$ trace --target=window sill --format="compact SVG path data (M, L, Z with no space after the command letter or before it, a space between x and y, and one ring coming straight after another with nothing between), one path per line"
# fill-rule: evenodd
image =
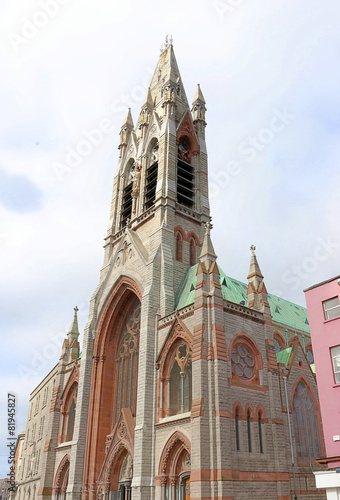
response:
M55 448L57 449L69 447L77 443L75 442L77 441L69 441L61 443Z
M334 385L333 384L333 388L337 388L340 387L340 383L338 383Z
M333 321L338 320L340 319L340 315L333 318L327 319L324 320L324 324L329 323Z
M182 413L162 418L159 420L159 424L162 424L180 420L186 419L191 417L191 411L183 413Z

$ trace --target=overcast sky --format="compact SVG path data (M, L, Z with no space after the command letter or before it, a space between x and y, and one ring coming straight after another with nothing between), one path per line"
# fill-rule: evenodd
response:
M6 422L7 392L16 392L18 399L17 432L25 430L29 394L59 359L62 340L70 325L75 304L79 307L79 323L82 331L87 319L89 300L98 282L108 218L113 178L117 164L120 125L130 105L135 123L166 34L172 33L176 57L190 104L199 82L207 103L207 140L213 225L212 237L219 264L229 276L245 281L249 267L251 243L256 245L258 258L268 291L305 306L303 288L339 274L339 251L340 63L340 7L339 0L258 0L195 0L167 2L123 0L0 0L1 58L0 98L0 181L1 351L0 376L1 394L0 477L7 475ZM73 155L90 132L101 127L103 131L95 146L78 157Z

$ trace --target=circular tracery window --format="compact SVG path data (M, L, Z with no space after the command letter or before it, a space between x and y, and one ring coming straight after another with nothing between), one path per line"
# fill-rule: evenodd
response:
M232 367L234 371L237 376L243 379L250 379L253 377L255 370L255 362L254 357L252 353L249 348L242 344L238 344L233 348L231 357L232 359Z

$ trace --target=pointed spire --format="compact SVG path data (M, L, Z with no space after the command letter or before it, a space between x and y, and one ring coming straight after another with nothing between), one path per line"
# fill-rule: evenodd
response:
M120 151L120 153L119 157L121 158L123 157L126 150L127 144L132 131L133 131L134 127L131 111L131 108L129 108L126 116L122 125L120 133L120 143L118 147Z
M172 38L168 36L166 39L165 43L162 47L160 56L150 84L150 90L153 102L153 106L159 115L165 114L170 115L172 114L167 112L168 105L164 106L165 102L173 103L171 105L172 109L175 103L176 107L176 116L179 121L188 109L190 109L182 82L172 43ZM159 107L163 109L157 109Z
M205 117L206 108L205 104L205 100L199 84L198 83L192 106L192 117L196 132L198 136L205 137L205 128L206 124Z
M124 121L121 128L125 128L125 127L133 129L134 127L133 120L131 112L131 108L128 108L128 111Z
M154 105L151 93L150 87L148 87L147 95L146 96L142 105L142 110L144 107L148 107L152 109Z
M197 103L205 105L206 103L202 92L200 86L200 84L197 84L197 87L195 95L193 101L193 105L197 104Z
M260 269L255 252L256 248L253 244L249 249L253 252L252 253L249 272L247 279L252 281L257 289L259 285L263 280L263 276Z
M253 244L250 248L252 253L251 258L249 273L247 277L248 281L247 299L249 307L260 311L265 312L265 311L270 314L270 310L267 298L267 291L263 280L263 276L260 269L255 252L256 248Z
M205 233L201 251L199 259L200 262L204 263L207 270L209 270L212 263L216 261L217 257L215 253L213 245L211 240L210 231L213 227L210 221L205 224Z
M77 306L74 309L74 315L68 334L67 334L70 341L74 338L76 338L77 339L79 335L79 331L78 324L77 313L79 310Z

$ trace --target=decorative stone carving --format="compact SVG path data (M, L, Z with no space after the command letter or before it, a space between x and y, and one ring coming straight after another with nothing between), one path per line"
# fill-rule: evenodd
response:
M120 472L119 481L122 482L127 481L131 481L133 476L133 465L131 456L129 453L125 456Z

